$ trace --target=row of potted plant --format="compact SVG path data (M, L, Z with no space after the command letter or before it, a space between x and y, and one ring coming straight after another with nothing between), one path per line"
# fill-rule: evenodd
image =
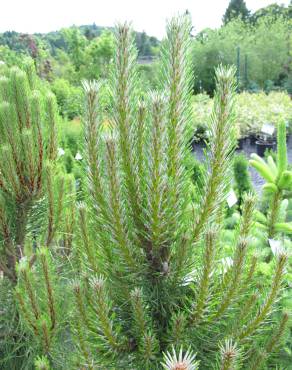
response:
M292 129L292 103L288 94L284 92L272 92L266 95L264 92L254 93L243 92L237 95L236 114L236 118L238 142L240 149L244 142L248 140L251 145L257 145L257 150L259 155L263 155L266 149L275 149L275 138L279 117L286 122L287 128L287 134L289 135ZM193 97L193 112L194 112L193 127L194 135L193 140L196 142L208 140L209 131L208 130L208 120L212 107L213 100L206 94L200 94Z

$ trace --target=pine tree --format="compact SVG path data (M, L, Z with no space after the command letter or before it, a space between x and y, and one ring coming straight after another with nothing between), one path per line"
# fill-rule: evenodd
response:
M282 286L287 258L283 251L277 258L271 287L262 294L255 293L256 258L252 256L249 235L253 224L255 200L249 193L245 196L239 225L236 231L231 264L225 264L220 251L223 210L231 179L232 157L236 142L234 124L235 69L220 67L216 70L217 86L210 122L212 137L210 144L209 167L205 174L203 191L197 203L192 203L190 195L191 177L185 164L189 151L190 96L192 75L190 65L190 23L187 17L171 19L167 28L167 37L162 54L162 92L152 92L141 101L137 86L136 51L133 45L133 35L127 23L120 25L116 32L116 55L111 84L112 100L112 129L105 134L102 128L102 113L98 106L100 85L97 81L84 83L86 106L84 118L89 192L89 207L82 203L79 208L80 239L78 254L80 259L81 277L73 282L76 310L73 327L79 350L82 366L92 369L100 367L147 369L159 369L162 364L165 369L209 369L218 362L218 369L232 369L243 362L247 364L255 350L261 345L263 338L261 330L272 310Z
M223 21L225 25L226 24L230 21L235 18L241 17L243 20L247 20L250 16L250 12L247 8L246 4L244 0L230 0L230 2L227 8L223 17Z
M278 347L288 322L288 317L285 313L280 323L271 325L272 315L285 281L287 254L281 249L273 261L273 277L261 286L258 282L257 256L250 238L255 228L255 196L247 192L242 199L242 206L230 249L226 253L223 228L226 199L231 185L233 156L236 140L234 105L236 88L234 67L218 67L216 71L216 89L209 127L211 132L206 167L200 175L200 186L193 187L193 171L189 164L192 111L190 103L192 83L190 30L191 26L188 16L173 18L167 25L167 38L162 47L161 90L142 93L137 68L133 33L128 23L118 26L115 37L115 61L110 83L111 103L110 128L105 131L103 126L104 108L100 103L103 84L95 81L83 82L85 99L84 122L86 169L88 192L78 207L78 232L74 241L71 234L74 228L74 204L63 214L64 194L73 192L71 179L66 180L56 169L56 145L54 125L50 125L48 134L39 120L27 119L40 105L27 103L35 94L22 71L11 69L1 81L8 91L14 88L15 73L26 88L19 98L25 98L23 105L10 99L16 95L4 95L2 106L15 107L16 117L1 113L1 129L4 133L11 127L3 123L11 122L16 134L11 140L9 135L1 136L1 156L7 160L1 163L2 196L5 201L1 220L8 221L13 248L17 247L14 240L21 230L21 252L14 260L14 296L17 303L18 327L13 332L14 341L17 333L22 335L10 354L18 363L1 360L5 370L13 368L60 369L134 369L152 370L164 368L168 370L247 369L261 369ZM274 182L270 187L286 191L288 181L286 149L283 140L285 129L280 123L278 134L279 149L277 166L278 177L270 176L270 169L261 162L257 167ZM26 217L20 219L12 212L22 199L14 194L25 194L30 201ZM40 171L33 172L38 156L29 154L41 152L37 136L29 136L42 133L45 160ZM60 223L70 235L58 246L56 234ZM40 191L29 192L35 173L42 177ZM69 262L59 264L62 245L69 248ZM51 109L40 110L43 123L52 122ZM34 231L39 242L34 254L28 246L35 239L27 237ZM13 160L14 139L22 145ZM21 125L23 118L32 125L25 131ZM48 209L38 218L39 207ZM47 96L41 88L38 96Z
M35 73L33 62L29 60L24 63L23 69L16 67L9 69L4 67L0 72L0 207L0 251L1 255L0 268L6 276L16 282L16 264L26 253L25 249L28 232L30 232L30 241L36 246L37 241L49 246L51 244L60 222L63 206L65 199L64 192L67 186L67 181L63 175L56 170L57 138L57 109L54 95L41 84ZM31 249L32 263L34 258Z

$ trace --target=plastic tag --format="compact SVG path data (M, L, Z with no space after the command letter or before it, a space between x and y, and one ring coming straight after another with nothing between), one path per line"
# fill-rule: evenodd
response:
M233 189L231 189L228 195L226 201L227 199L227 203L229 207L230 208L236 204L237 202L237 197Z
M58 155L59 157L64 155L65 153L64 149L62 148L58 148Z
M269 243L270 246L273 254L275 256L279 255L283 250L283 247L281 241L273 239L268 239Z
M78 151L75 157L76 160L82 160L83 158L79 152Z
M206 135L209 139L212 135L212 131L210 130L206 130Z
M273 135L275 129L274 125L267 123L265 125L264 123L261 130L262 132L263 133L270 135Z

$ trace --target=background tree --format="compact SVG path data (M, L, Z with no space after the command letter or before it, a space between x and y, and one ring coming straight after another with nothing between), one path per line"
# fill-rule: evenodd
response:
M248 77L250 84L257 84L258 87L264 89L268 80L273 81L273 86L281 87L288 75L287 68L291 63L291 21L286 18L278 17L267 16L259 18L257 24L252 24L244 22L240 19L235 19L229 22L222 28L213 30L207 29L201 32L194 40L193 44L194 66L195 72L200 78L195 81L195 91L199 92L201 87L211 95L214 88L214 69L219 63L228 64L236 64L236 49L239 47L242 55L247 55L248 61ZM240 75L244 77L244 63L241 63ZM200 63L203 59L204 63Z
M249 18L250 12L247 8L246 4L244 0L230 0L230 2L223 17L223 21L225 25L226 24L233 19L239 17L243 19L241 20L246 20Z
M81 69L81 73L83 77L88 79L107 78L112 59L113 59L114 47L114 37L112 32L108 30L102 31L100 36L94 39L89 43L84 52L85 54L86 64L83 65Z
M85 46L87 42L86 38L85 38L77 27L70 27L72 28L63 29L62 32L68 46L68 52L72 61L76 71L78 72L79 71L81 66L84 62L84 52Z

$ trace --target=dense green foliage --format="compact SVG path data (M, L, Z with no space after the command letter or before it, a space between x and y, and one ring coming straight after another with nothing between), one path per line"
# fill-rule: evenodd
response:
M240 47L239 79L240 89L258 90L259 88L268 90L283 87L286 82L291 76L291 54L292 50L291 37L291 18L288 19L281 16L274 16L269 14L259 18L255 23L245 22L241 19L235 19L219 29L207 29L201 32L194 40L194 66L196 74L199 76L195 84L195 91L200 92L201 88L211 94L214 88L214 77L213 70L219 63L228 64L237 64L237 48Z
M278 149L276 163L269 156L266 162L253 155L251 163L269 183L263 189L269 190L268 209L265 214L257 210L256 199L249 191L246 162L241 158L232 161L236 143L236 115L235 68L219 67L216 71L216 87L208 125L209 137L205 165L192 160L189 146L194 112L191 105L192 77L190 25L189 17L172 18L167 27L167 38L163 45L158 84L160 91L146 91L141 88L133 33L127 23L118 27L113 40L113 68L108 87L101 81L83 81L84 104L83 111L84 140L80 135L79 120L72 125L59 122L54 97L36 76L31 62L24 69L4 68L1 80L1 198L1 269L4 275L1 279L1 309L0 326L6 338L0 338L1 368L6 369L166 369L270 369L277 365L289 363L289 316L283 308L288 306L287 278L291 278L286 248L291 248L290 227L285 211L292 188L291 174L288 168L285 140L286 134L283 119L278 125ZM226 213L227 201L232 184L233 165L239 198L239 208ZM274 256L265 253L270 238L283 243ZM75 216L76 189L78 202L78 223ZM226 214L233 219L226 229ZM62 125L60 136L55 130ZM14 212L16 206L23 212ZM14 128L13 137L8 133Z
M271 92L267 94L263 92L256 93L242 92L236 96L236 120L237 138L244 138L250 136L255 136L261 133L263 125L267 123L276 127L277 126L279 114L285 122L290 133L292 129L292 117L291 100L288 94L284 92ZM207 94L199 94L192 97L194 116L192 123L192 129L194 130L197 139L206 138L208 134L209 118L212 106L212 100Z
M0 190L1 202L0 215L1 235L5 243L2 250L1 269L9 275L11 279L15 280L15 265L24 253L25 233L29 213L36 201L42 197L46 181L45 176L51 173L50 162L56 158L56 106L53 94L45 91L38 83L34 74L34 67L29 63L25 65L26 72L15 67L10 70L3 68L0 80L0 89L1 103L0 107L1 165L1 173Z

